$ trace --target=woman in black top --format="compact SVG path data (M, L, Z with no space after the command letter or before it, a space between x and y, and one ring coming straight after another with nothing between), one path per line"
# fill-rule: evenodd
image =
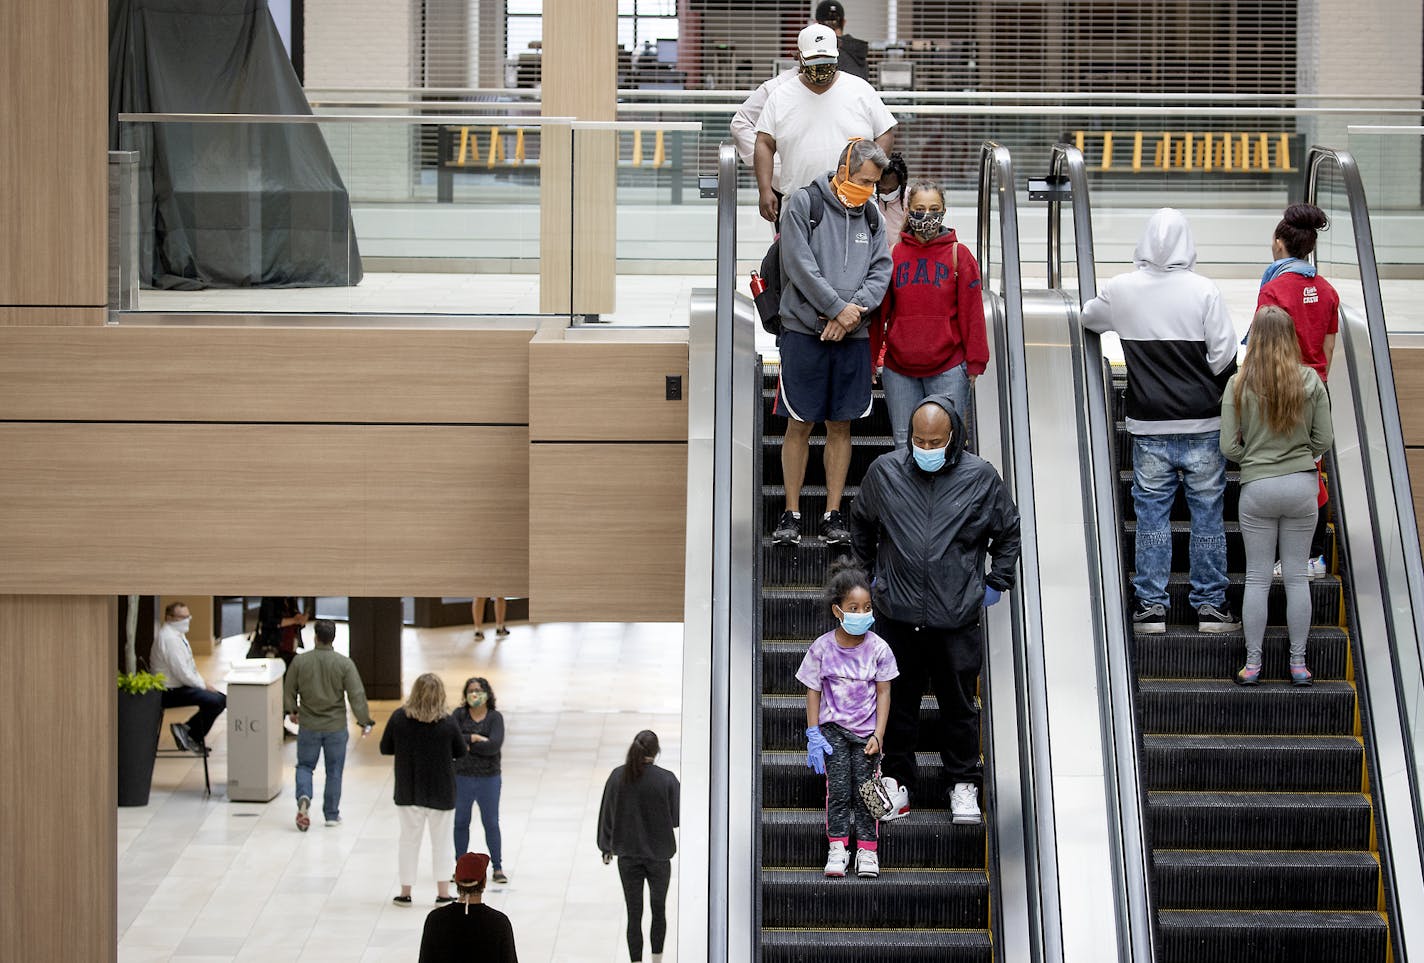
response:
M455 763L456 793L454 824L454 844L457 857L469 851L470 824L473 804L477 804L492 866L492 880L496 883L507 883L508 879L502 869L502 842L499 824L499 804L502 784L501 769L501 751L504 738L503 716L496 710L496 698L488 681L481 677L472 677L465 683L463 704L452 715L468 744L468 754Z
M466 740L447 711L444 686L437 675L426 673L417 678L404 705L393 712L382 735L380 753L394 756L394 800L400 817L401 829L398 863L401 892L393 901L399 905L411 905L411 887L418 865L418 849L422 833L428 828L431 843L432 867L438 890L437 904L454 902L449 893L449 880L455 864L451 831L455 801L454 760L466 755Z
M262 597L260 602L255 633L247 658L281 658L289 668L302 642L301 631L308 619L296 597Z
M651 914L650 942L654 963L660 961L667 929L665 907L671 874L670 860L677 848L673 831L679 824L679 782L672 773L653 764L661 749L656 734L648 730L637 733L629 749L625 764L613 770L606 783L599 816L597 843L606 864L616 855L627 908L627 941L631 960L636 963L642 960L642 894L644 882L648 885Z

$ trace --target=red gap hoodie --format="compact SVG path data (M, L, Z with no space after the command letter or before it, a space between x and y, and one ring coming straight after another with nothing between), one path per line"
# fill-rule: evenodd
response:
M908 377L930 377L965 363L967 374L976 376L984 372L989 358L979 267L968 247L958 243L953 229L925 242L905 230L892 252L893 266L892 281L878 317L870 329L872 355L892 371ZM959 274L955 284L955 266L949 261L954 250Z

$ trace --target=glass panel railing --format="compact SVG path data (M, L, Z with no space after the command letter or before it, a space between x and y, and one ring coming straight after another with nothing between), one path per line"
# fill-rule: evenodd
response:
M1417 296L1418 280L1424 267L1424 170L1424 126L1350 126L1347 145L1356 162L1370 199L1372 231L1389 333L1424 333L1424 305Z
M714 285L716 272L716 198L700 196L695 158L702 152L699 123L622 121L618 122L576 122L573 126L574 196L571 227L575 242L572 313L582 321L648 327L687 327L692 288Z
M475 315L540 313L540 227L543 130L568 128L568 119L463 114L434 118L357 114L324 117L245 115L127 115L120 115L120 147L138 154L139 311L184 314L219 312L302 314Z

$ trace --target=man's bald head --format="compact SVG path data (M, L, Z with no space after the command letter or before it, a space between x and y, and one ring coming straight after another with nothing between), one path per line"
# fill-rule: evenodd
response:
M911 442L915 447L927 450L947 448L951 440L953 425L949 413L938 403L928 401L921 404L914 412L911 422Z

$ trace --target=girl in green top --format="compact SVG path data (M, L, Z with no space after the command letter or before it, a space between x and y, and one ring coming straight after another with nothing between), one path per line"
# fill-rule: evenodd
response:
M1273 561L1279 557L1286 592L1291 681L1296 685L1311 685L1312 677L1305 660L1306 642L1312 615L1306 564L1316 517L1318 485L1315 461L1334 443L1328 395L1316 372L1303 364L1293 319L1284 309L1273 305L1260 308L1253 319L1247 352L1240 371L1229 380L1223 397L1220 445L1224 455L1241 466L1239 519L1245 543L1247 571L1242 615L1246 642L1246 663L1235 678L1240 685L1256 685L1259 681Z

